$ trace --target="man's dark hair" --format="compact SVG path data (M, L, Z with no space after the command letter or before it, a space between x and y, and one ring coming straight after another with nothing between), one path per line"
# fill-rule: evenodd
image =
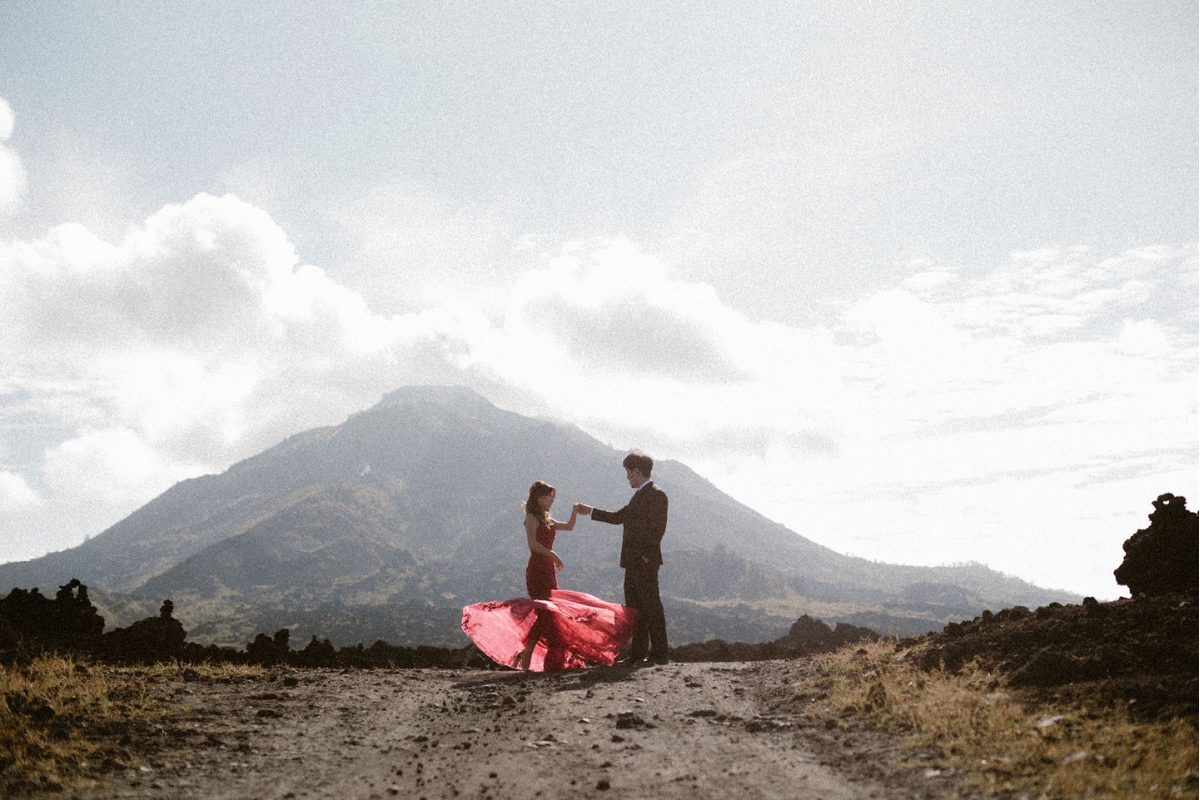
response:
M653 467L653 459L648 455L638 452L634 452L627 455L622 462L623 467L627 469L637 469L645 478L650 478Z

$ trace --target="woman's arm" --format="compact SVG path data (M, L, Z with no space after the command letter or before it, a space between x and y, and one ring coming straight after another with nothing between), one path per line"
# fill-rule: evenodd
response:
M578 514L578 509L573 507L570 519L566 522L551 520L551 526L557 531L570 531L574 529Z
M525 521L525 527L527 535L527 542L531 553L550 557L555 564L556 568L560 570L564 568L564 564L559 556L553 551L547 548L537 541L536 534L540 521L532 515L527 514Z

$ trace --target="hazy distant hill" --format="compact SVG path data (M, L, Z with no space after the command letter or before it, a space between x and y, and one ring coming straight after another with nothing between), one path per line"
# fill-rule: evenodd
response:
M620 453L575 428L500 410L466 388L408 387L389 394L380 403L337 426L301 433L221 474L182 482L114 526L76 548L27 562L0 565L0 587L56 587L74 577L109 592L175 601L178 616L197 639L238 645L256 631L286 626L343 641L373 639L462 643L449 611L467 603L522 595L526 549L519 505L532 481L541 477L557 486L561 518L576 499L615 509L628 500ZM670 496L670 522L664 544L663 592L677 612L671 621L676 641L728 635L732 622L743 618L748 642L809 612L831 621L871 620L877 629L913 630L975 615L985 608L1079 601L1075 596L1041 589L978 565L930 568L889 565L839 554L766 519L723 493L679 462L656 463L654 479ZM574 532L560 533L557 548L567 564L561 584L620 599L619 528L582 519Z

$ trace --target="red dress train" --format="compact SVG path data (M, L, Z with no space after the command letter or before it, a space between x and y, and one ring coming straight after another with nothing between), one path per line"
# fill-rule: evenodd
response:
M559 589L554 564L549 556L531 553L526 571L526 581L529 598L485 602L467 606L463 608L462 629L482 652L498 664L510 666L532 638L537 639L530 663L530 671L548 671L583 668L592 663L612 665L619 648L631 639L634 629L635 611L620 604L607 602L586 593ZM536 532L537 542L552 550L555 537L554 529L543 523Z

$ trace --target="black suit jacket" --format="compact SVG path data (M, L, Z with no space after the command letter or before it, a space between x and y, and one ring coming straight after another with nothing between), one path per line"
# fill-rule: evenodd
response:
M595 521L624 525L620 562L622 568L642 566L659 566L663 564L660 543L666 528L668 509L668 496L651 481L636 492L626 506L615 512L594 509L591 515ZM643 565L642 557L649 559L649 564Z

